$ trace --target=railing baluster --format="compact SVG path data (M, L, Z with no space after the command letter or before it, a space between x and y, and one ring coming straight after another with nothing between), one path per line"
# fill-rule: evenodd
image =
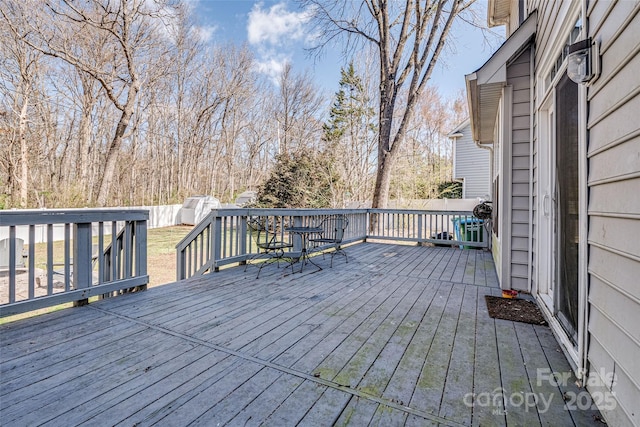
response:
M64 285L65 291L69 291L71 288L71 262L70 239L71 241L70 224L65 222L64 227Z
M28 298L32 300L35 296L35 232L35 225L31 224L29 227L29 244L28 261L29 265L28 270Z
M213 245L214 253L214 268L217 272L219 268L217 264L218 261L221 260L221 248L222 226L222 217L215 217L215 221L213 225L214 229L214 234L216 237L214 240L214 247Z
M118 277L118 257L117 230L117 226L115 221L112 221L111 228L111 275L110 280L117 280L121 277Z
M97 252L98 257L97 261L98 265L98 284L102 284L105 280L104 269L104 223L99 221L98 226L98 254Z
M51 295L53 292L53 224L48 224L47 227L47 295Z
M201 237L199 240L199 248L198 253L199 251L198 265L199 263L198 268L200 268L204 263L204 235L201 235Z
M16 231L15 226L11 226L9 230L9 302L11 303L15 302L16 292Z
M133 223L128 220L125 224L124 249L124 252L125 278L129 278L132 277L133 271L132 258L133 252L132 248L133 240Z

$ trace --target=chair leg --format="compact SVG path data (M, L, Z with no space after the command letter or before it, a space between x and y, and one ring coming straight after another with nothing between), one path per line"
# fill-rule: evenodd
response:
M264 252L260 253L253 257L248 260L244 271L246 272L248 266L251 261L257 259L259 255L272 255L262 262L260 264L256 278L257 280L259 277L259 275L263 267L268 264L275 263L277 264L277 268L279 268L279 264L282 259L283 261L284 255L284 251L276 251L272 252ZM293 271L293 265L292 268Z
M345 256L346 263L348 263L348 257L346 252L339 246L337 246L335 250L331 253L331 260L330 267L332 268L333 259L335 255L339 254Z
M257 254L250 258L246 260L246 262L244 272L246 272L248 267L254 260L258 259L259 255L261 255L264 253L257 253ZM259 277L259 273L260 275L261 270L268 261L263 261L265 262L261 262L258 271L256 278L257 280Z

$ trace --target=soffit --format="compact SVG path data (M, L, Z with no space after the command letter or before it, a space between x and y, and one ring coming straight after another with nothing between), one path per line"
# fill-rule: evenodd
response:
M493 142L493 133L499 104L502 93L502 89L506 84L506 70L510 60L517 56L528 44L531 39L535 34L537 22L537 14L535 10L522 24L502 45L483 66L474 72L465 76L472 134L474 140L484 144Z
M507 24L510 16L510 12L511 0L489 0L488 4L487 13L487 18L488 26L491 27Z

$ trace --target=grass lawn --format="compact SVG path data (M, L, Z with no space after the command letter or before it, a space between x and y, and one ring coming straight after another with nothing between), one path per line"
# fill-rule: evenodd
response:
M182 238L192 230L193 226L173 226L148 230L148 244L147 248L148 252L148 273L150 277L149 287L176 281L176 251L175 247Z

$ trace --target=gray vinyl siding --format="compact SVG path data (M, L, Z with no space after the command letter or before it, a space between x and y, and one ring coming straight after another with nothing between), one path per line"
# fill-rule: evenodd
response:
M464 180L464 188L463 198L472 198L485 197L490 194L490 151L476 146L472 139L470 125L466 125L460 132L463 136L455 138L454 178Z
M588 236L589 254L589 342L588 357L591 372L616 373L615 384L591 385L589 391L596 392L605 387L615 393L617 406L604 414L611 425L640 425L640 364L638 360L640 353L640 245L640 123L640 1L623 1L613 2L600 0L590 2L588 12L590 37L601 42L602 71L600 76L588 89L587 96L589 104L588 129L588 206L589 228Z
M507 66L507 84L512 87L511 157L511 231L510 282L513 289L529 291L530 214L531 196L530 191L531 145L531 111L530 66L531 48L528 48Z

